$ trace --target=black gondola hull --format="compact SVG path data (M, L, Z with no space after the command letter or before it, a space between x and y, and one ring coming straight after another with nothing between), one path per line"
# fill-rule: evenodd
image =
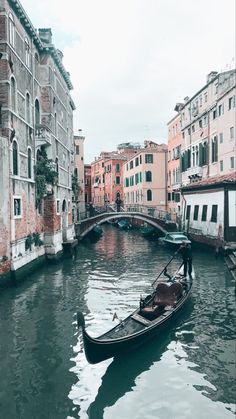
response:
M190 296L192 286L192 282L189 282L188 288L185 293L185 294L174 308L166 312L161 316L153 321L143 320L143 324L138 322L142 320L138 314L139 310L138 309L117 326L98 338L93 338L86 332L83 314L79 312L78 315L78 326L82 327L84 347L86 357L89 363L94 364L113 357L117 357L140 346L149 340L155 337L174 322L178 314L184 307ZM115 338L114 337L116 333L122 335L121 337ZM113 337L109 339L109 333Z

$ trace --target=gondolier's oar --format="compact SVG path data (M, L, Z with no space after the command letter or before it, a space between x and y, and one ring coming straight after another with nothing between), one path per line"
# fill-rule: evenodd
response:
M156 282L159 278L164 272L167 268L168 266L174 258L178 252L179 251L176 251L169 261L157 277L153 282L153 283L151 284L153 288Z

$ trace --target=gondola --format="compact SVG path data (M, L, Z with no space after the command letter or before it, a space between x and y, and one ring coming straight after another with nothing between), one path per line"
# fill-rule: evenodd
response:
M126 352L134 349L138 347L170 325L175 318L177 314L185 305L190 296L192 287L193 280L195 275L193 270L191 278L188 276L184 278L182 274L183 269L182 265L172 277L167 273L166 266L156 280L154 281L155 285L153 293L140 299L139 306L135 311L110 330L96 338L90 336L86 330L84 315L80 312L77 313L77 320L78 328L82 327L82 332L85 354L88 362L92 364L98 363L109 358L122 356ZM159 278L161 274L165 275L161 282Z

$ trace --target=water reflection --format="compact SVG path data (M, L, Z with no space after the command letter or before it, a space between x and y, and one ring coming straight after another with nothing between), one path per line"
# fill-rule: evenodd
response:
M102 414L105 419L111 418L154 419L207 419L211 417L219 419L233 418L235 395L235 305L234 284L228 275L221 259L215 260L213 255L194 251L194 262L198 278L193 285L192 305L170 332L122 360L109 360L93 366L87 363L82 349L80 336L73 317L78 309L84 311L91 334L97 335L113 326L112 319L115 310L121 319L134 310L140 295L150 291L150 285L173 253L143 238L135 231L123 232L107 226L102 237L97 243L84 242L80 244L73 259L66 259L58 264L45 266L16 287L8 288L0 294L0 417L12 419L32 419L99 418Z

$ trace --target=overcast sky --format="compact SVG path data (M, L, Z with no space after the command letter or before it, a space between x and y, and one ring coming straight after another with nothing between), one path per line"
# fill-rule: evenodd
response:
M74 114L74 132L78 135L78 129L82 129L82 133L85 137L85 162L89 163L103 151L114 151L118 144L124 142L141 142L145 139L150 139L156 142L167 142L167 122L175 115L174 108L176 102L181 101L184 97L194 95L205 83L207 74L211 71L224 71L230 68L235 68L235 0L230 0L62 0L20 0L34 27L51 27L53 32L53 44L63 51L64 57L63 61L66 68L70 73L74 88L71 93L77 109Z

